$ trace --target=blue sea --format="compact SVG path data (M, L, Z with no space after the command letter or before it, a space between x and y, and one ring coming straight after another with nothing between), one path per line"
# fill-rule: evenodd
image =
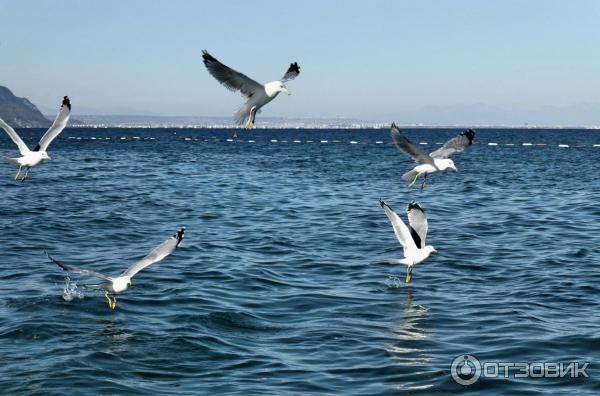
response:
M473 147L454 157L461 171L430 175L426 190L408 189L399 176L414 164L390 143L389 130L244 130L233 140L231 130L189 129L66 129L49 149L52 160L32 170L26 183L13 182L14 166L0 163L0 393L10 395L69 395L73 394L178 395L219 394L251 395L381 395L470 393L483 395L600 394L600 145L600 130L480 129ZM170 257L140 272L112 312L101 294L80 287L86 280L67 275L46 257L44 249L59 260L116 275L182 226L187 227L184 242ZM414 269L412 284L404 283L405 267L387 263L402 256L402 250L378 201L381 196L403 217L406 204L417 199L429 217L429 242L440 252ZM452 378L451 362L468 354L482 363L588 363L585 376L567 378L482 375L473 385L461 385ZM455 129L409 129L406 136L430 151L460 131ZM4 133L0 137L0 156L16 156L17 149ZM44 130L19 130L29 145L34 145Z

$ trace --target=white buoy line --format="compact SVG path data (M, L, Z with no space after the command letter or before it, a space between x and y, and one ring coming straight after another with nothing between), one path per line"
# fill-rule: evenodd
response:
M304 143L339 144L345 143L354 145L361 144L385 144L390 145L394 143L390 142L378 140L374 141L362 140L351 140L347 141L322 139L312 140L297 140L299 139L290 140L270 139L262 143L282 144L291 143L299 144ZM600 144L565 144L561 143L556 145L552 144L527 142L519 143L509 143L487 142L486 145L492 147L508 147L513 148L518 146L527 147L547 147L570 148L585 148L589 147L600 148ZM69 136L66 138L70 140L97 141L107 141L111 140L130 141L156 141L156 137L128 136L113 137L77 136ZM187 136L182 138L183 141L225 142L236 143L256 143L257 141L253 139L246 140L234 138L230 138L222 139L214 137L210 138L196 137ZM418 145L442 145L442 142L433 142L421 141ZM482 144L478 142L474 144Z

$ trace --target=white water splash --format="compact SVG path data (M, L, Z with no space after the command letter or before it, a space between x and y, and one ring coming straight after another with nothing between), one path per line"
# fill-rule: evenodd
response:
M66 301L71 301L76 298L81 300L84 296L84 292L79 289L78 288L76 282L71 282L70 276L69 278L68 275L65 279L65 285L63 289L63 299Z
M399 288L401 287L403 283L403 279L399 277L392 275L388 275L388 278L386 283L389 288Z

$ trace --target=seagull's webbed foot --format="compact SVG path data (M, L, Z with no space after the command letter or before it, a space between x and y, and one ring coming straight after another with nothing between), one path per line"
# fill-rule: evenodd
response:
M22 169L22 165L19 165L19 167L15 175L14 179L15 181L17 180L20 173Z
M412 279L412 266L408 266L407 269L405 282L407 283L411 283Z
M421 185L421 191L423 191L426 185L427 175L426 173L423 180L423 181Z
M105 292L105 298L107 299L109 308L114 310L116 307L116 297L113 296L111 300L111 298L108 292Z

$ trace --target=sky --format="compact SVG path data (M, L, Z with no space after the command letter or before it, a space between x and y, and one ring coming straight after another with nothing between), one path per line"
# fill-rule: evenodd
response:
M290 2L274 1L191 1L109 0L98 1L0 0L0 84L38 105L44 113L53 113L63 95L70 95L75 114L119 114L229 116L244 98L221 87L206 71L200 55L204 48L224 63L263 83L281 78L291 61L301 65L301 76L287 84L294 96L281 96L264 108L263 115L291 117L349 117L366 118L389 117L425 108L464 106L477 110L481 105L524 110L547 106L572 106L600 103L600 1L505 0L501 1L458 0L386 1L319 0Z

